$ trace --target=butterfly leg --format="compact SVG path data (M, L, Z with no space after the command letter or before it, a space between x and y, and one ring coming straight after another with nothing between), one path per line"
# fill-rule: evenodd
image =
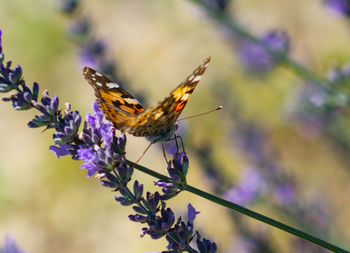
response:
M183 140L181 136L180 135L178 136L175 134L174 133L175 139L175 141L178 137L180 139L181 144L183 152L185 152L186 153ZM176 142L177 144L177 141Z
M178 152L179 148L179 147L177 139L179 139L181 143L181 145L183 152L184 152L186 153L183 141L181 136L177 136L176 134L173 135L175 136L167 140L168 141L175 140L177 149Z
M179 149L179 148L177 140L178 137L175 133L174 135L174 139L176 144L177 152Z
M164 144L163 143L161 144L162 146L163 155L167 164L169 163L166 156Z
M140 157L136 160L137 161L133 163L133 165L137 164L145 154L151 146L151 145L155 143L156 142L151 142L147 147Z

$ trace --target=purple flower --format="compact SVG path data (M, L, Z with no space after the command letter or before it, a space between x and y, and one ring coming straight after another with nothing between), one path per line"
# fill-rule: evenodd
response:
M77 150L78 159L86 162L80 167L88 170L88 176L90 176L101 170L107 170L114 169L116 164L114 163L122 160L125 144L125 134L121 134L119 138L115 136L115 130L111 123L102 120L104 116L99 108L96 101L93 106L95 114L93 116L88 112L87 119L88 124L85 124L83 132L80 138L86 143Z
M56 127L56 132L53 136L54 142L57 144L63 143L64 144L72 143L77 137L78 139L78 132L81 122L81 116L78 111L70 111L70 104L67 103L65 113L63 118L60 113L58 124L57 122Z
M337 85L341 85L346 84L347 81L349 81L350 75L350 64L349 62L340 67L338 66L330 69L327 74L327 79L330 83L332 86Z
M230 2L230 0L200 0L203 2L207 5L207 7L211 8L218 11L224 11L227 7Z
M2 54L2 31L0 28L0 54ZM1 64L3 62L1 61L0 61ZM2 57L1 56L1 58L2 58Z
M63 144L58 144L58 146L52 145L49 148L52 153L54 153L59 159L61 156L72 155L73 155L73 151L74 147L73 145Z
M39 86L35 82L32 91L27 87L22 77L22 70L19 66L11 70L10 61L5 65L0 63L0 92L8 92L15 89L16 94L6 100L11 101L17 110L34 108L41 112L28 125L32 127L40 127L53 128L57 131L53 135L55 145L50 146L50 150L58 157L72 155L72 159L81 160L85 163L80 168L87 169L89 177L97 173L97 177L103 186L112 188L120 194L114 199L124 206L131 205L136 214L129 216L130 220L148 224L142 230L142 234L148 234L155 239L166 236L169 243L168 248L171 252L177 252L178 248L193 252L198 252L189 245L197 234L198 247L203 249L199 252L215 252L216 245L205 239L199 241L200 235L193 229L193 221L198 213L190 204L188 210L188 220L187 225L180 216L175 224L176 219L173 211L167 207L159 192L143 194L143 185L135 181L131 190L128 185L134 171L133 166L129 166L125 156L126 137L122 132L117 138L115 129L110 122L104 120L104 115L95 101L93 106L94 114L88 114L80 133L81 117L78 111L72 111L68 103L63 114L58 108L59 102L57 95L50 98L48 92L44 91L42 98L38 101ZM188 168L188 158L184 152L175 152L173 160L169 165L168 170L173 184L182 187L186 186L186 176ZM19 252L13 242L0 253Z
M103 168L97 165L99 162L98 156L96 151L91 147L89 148L82 148L77 151L77 153L79 160L81 160L85 162L85 163L81 165L82 170L83 169L87 169L88 173L87 174L88 177L90 177Z
M69 14L71 14L75 12L79 4L78 0L61 0L60 2L59 0L60 6L60 8L62 12Z
M249 168L245 170L244 170L242 175L240 181L237 186L230 189L224 194L224 198L232 202L243 205L246 205L252 202L258 195L261 191L261 189L263 186L263 182L260 173L258 173L258 171L254 169Z
M201 238L199 234L197 234L197 246L199 250L199 253L216 253L217 251L217 246L215 242L211 242L210 240L203 238L201 241Z
M50 150L58 157L68 155L72 155L74 159L85 161L80 168L88 170L88 178L97 172L105 170L109 170L118 168L123 175L130 175L129 171L125 172L120 166L120 163L125 163L124 151L125 149L126 138L125 134L120 134L120 138L115 136L115 130L111 123L107 121L104 121L104 115L98 106L97 101L93 105L94 115L87 113L87 122L84 122L84 127L80 135L78 132L81 121L81 115L76 111L70 111L70 106L67 106L64 116L59 115L58 120L56 123L56 133L52 136L54 137L55 145L50 146Z
M25 85L25 83L21 80L22 76L22 69L18 64L15 68L11 68L11 62L7 62L6 67L2 62L2 58L0 62L1 63L0 68L0 91L1 93L5 93L18 88L20 84L23 88L23 92L27 92L30 91ZM22 100L24 99L23 95L19 91L18 93L11 96L11 98L5 98L2 100L7 101L16 101L17 94L21 94L22 96ZM13 96L16 99L12 99ZM28 101L24 101L24 103L26 102Z
M238 56L241 62L246 70L258 73L262 73L266 72L274 67L278 62L275 58L260 45L254 42L250 41L246 39L241 39L238 43ZM289 40L287 34L281 31L270 31L264 34L261 39L262 43L265 43L270 49L280 53L287 53L289 49Z
M74 36L80 38L78 37L83 37L87 35L90 31L91 26L90 23L89 19L85 17L81 17L81 18L72 23L69 28L69 33Z
M16 244L15 240L11 237L10 236L6 236L4 242L4 246L2 247L0 247L0 253L25 253L21 249L20 250Z
M59 100L57 96L55 95L51 98L50 99L48 91L44 91L41 100L41 104L37 102L34 103L34 107L42 113L40 114L35 116L33 120L28 123L28 127L35 128L45 126L48 128L52 128L56 127L58 112Z
M192 224L193 223L196 216L197 215L201 212L197 211L196 211L194 207L189 203L188 206L188 222Z
M276 197L277 199L280 204L286 206L290 204L295 202L295 191L294 187L291 184L285 183L276 187L276 193L275 191Z
M171 180L170 182L168 181L159 180L155 181L155 184L160 187L162 187L162 192L164 193L162 196L162 200L166 200L171 198L175 196L180 193L186 184L186 177L188 170L189 162L185 152L179 152L176 147L170 150L172 152L174 157L173 160L169 162L167 170Z
M327 7L335 13L339 15L346 16L350 16L350 1L348 0L325 0L324 2Z

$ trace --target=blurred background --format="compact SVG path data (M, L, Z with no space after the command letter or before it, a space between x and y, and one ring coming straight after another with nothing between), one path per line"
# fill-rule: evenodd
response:
M83 0L75 6L75 1L14 0L0 2L0 28L3 32L2 41L6 59L22 66L27 85L38 82L42 91L46 89L59 96L62 109L67 101L83 115L92 111L93 90L82 77L82 67L88 65L98 69L121 83L147 106L152 106L165 97L209 55L212 59L208 69L182 114L182 118L224 105L224 109L212 114L182 122L179 131L183 137L190 162L189 184L230 200L348 249L350 238L350 173L349 82L350 37L348 13L335 1L269 0L265 1L213 0L191 1ZM120 206L113 199L114 193L100 186L96 179L86 177L86 171L79 168L81 163L65 157L58 160L49 150L54 132L28 128L26 124L34 117L35 111L20 112L13 110L10 103L1 102L0 107L0 239L10 234L25 252L158 252L166 249L165 239L155 241L148 237L140 238L141 226L128 220L127 216L134 212L129 208ZM188 201L201 212L194 223L204 236L216 242L220 252L328 252L295 237L185 192L167 203L178 215L186 213ZM289 58L272 56L260 46L253 43L247 34L239 33L222 20L209 15L212 11L224 15L282 55L287 54ZM155 144L142 159L140 164L165 174L166 165L160 147ZM148 145L147 139L128 136L127 155L130 160L136 160ZM157 191L150 176L136 172L135 178L142 182L148 191ZM307 68L299 68L287 59L294 60Z

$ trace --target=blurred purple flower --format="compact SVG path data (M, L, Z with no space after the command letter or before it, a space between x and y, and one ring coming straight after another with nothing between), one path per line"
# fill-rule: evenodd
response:
M348 80L349 82L350 74L350 62L347 62L347 63L340 67L341 66L338 66L331 68L328 72L326 77L329 82L334 86L334 85L346 83Z
M276 187L276 192L275 192L277 200L280 204L285 206L295 202L295 190L293 186L287 183L285 183Z
M69 34L70 34L74 37L79 38L83 38L83 37L88 35L91 29L91 27L90 20L86 17L82 17L69 25Z
M348 17L350 16L350 1L348 0L325 0L324 2L326 6L336 14Z
M4 246L0 248L0 253L24 253L16 244L15 240L11 237L10 236L6 236L4 242Z
M80 57L81 61L83 65L95 68L98 66L99 62L99 57L105 54L106 47L104 42L101 40L91 40L81 48ZM84 23L80 24L83 25Z
M246 205L251 203L257 197L263 186L263 181L260 174L257 170L250 168L243 170L243 172L240 181L237 186L234 187L227 190L225 194L224 193L224 198L228 200L229 201L242 205Z
M201 0L202 2L206 4L206 6L215 10L220 11L225 11L225 10L231 1L232 0Z
M0 28L0 55L2 52L2 31ZM1 64L1 60L0 62Z
M238 43L238 51L237 49L238 56L245 69L249 71L255 72L259 74L266 72L274 67L278 62L275 58L260 45L246 39L241 39ZM265 43L270 49L280 53L288 53L289 47L289 39L286 33L282 31L274 30L276 31L270 31L264 34L261 38L262 43Z
M74 13L79 5L79 1L77 0L60 0L59 2L61 11L65 13L70 14Z

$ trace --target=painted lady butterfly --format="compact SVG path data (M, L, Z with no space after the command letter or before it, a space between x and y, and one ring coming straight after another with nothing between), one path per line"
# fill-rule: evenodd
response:
M156 106L147 110L144 109L138 101L131 95L117 84L105 76L86 66L83 70L84 77L94 89L97 100L100 107L107 119L111 121L116 128L123 132L129 133L135 136L141 136L145 137L153 143L158 142L163 142L169 140L176 130L178 126L176 122L179 116L186 104L190 96L207 68L210 58L209 56L200 66L196 68L190 76L175 89L171 93L171 94Z

